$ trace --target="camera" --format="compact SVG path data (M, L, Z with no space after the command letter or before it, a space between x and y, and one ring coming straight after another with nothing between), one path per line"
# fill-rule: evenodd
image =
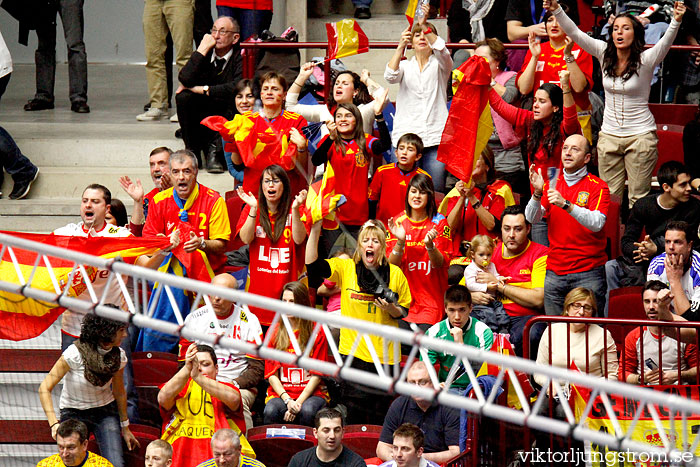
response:
M377 298L381 298L389 303L393 304L397 303L398 299L398 293L393 291L387 287L379 285L373 294Z

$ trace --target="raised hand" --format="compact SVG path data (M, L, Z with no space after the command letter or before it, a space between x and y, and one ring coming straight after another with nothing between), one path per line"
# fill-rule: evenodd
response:
M303 79L303 83L304 82L313 74L313 72L315 65L313 62L309 62L305 63L301 66L300 71L298 77ZM296 79L295 82L299 82Z
M120 184L124 190L134 201L143 202L144 194L144 190L141 181L137 178L135 183L127 176L123 176L118 179Z
M535 31L530 30L528 34L528 44L530 52L533 57L539 57L541 53L541 48L540 41Z
M382 94L382 95L377 98L375 98L373 102L373 106L374 114L377 115L381 115L388 102L387 98L389 91L387 87Z
M686 6L684 2L678 1L677 0L674 4L673 12L673 16L676 21L680 23L682 20L683 15L684 15L686 10Z
M438 233L435 227L432 228L432 229L427 232L425 236L423 241L427 249L431 249L431 251L434 247L434 241L438 234Z
M572 51L574 43L574 42L570 37L566 36L565 39L565 44L564 54L565 56L570 55L572 55Z
M529 179L534 191L539 193L541 195L543 190L544 184L544 179L541 172L541 168L535 171L535 166L536 165L532 164L529 169Z
M296 128L292 127L289 132L289 141L297 146L298 149L305 149L307 146L307 141L303 134Z
M399 241L404 242L406 237L406 232L402 224L397 223L394 218L390 218L388 222L389 228L390 233Z
M543 3L543 8L548 11L552 12L558 9L559 8L559 4L557 0L544 0Z
M328 121L327 120L326 125L329 131L329 138L334 141L338 139L337 127L336 123L332 121Z
M246 193L240 185L239 185L236 190L237 195L252 209L258 209L258 202L251 192Z
M403 31L402 31L398 46L398 48L403 49L404 49L409 45L412 43L412 36L410 27L408 27Z
M308 194L307 190L302 190L296 195L292 205L293 209L297 209L302 206L305 202Z

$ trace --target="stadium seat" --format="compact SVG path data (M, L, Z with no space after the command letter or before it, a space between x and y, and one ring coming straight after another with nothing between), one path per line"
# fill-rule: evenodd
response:
M682 132L678 132L669 130L657 130L658 142L658 159L653 174L655 177L660 167L665 162L673 161L684 162L684 155L682 137Z
M246 437L256 454L256 458L267 467L286 467L294 454L315 445L316 441L311 427L289 424L274 424L250 428L247 433ZM305 431L304 439L285 437L268 437L268 429L273 428L301 429Z
M138 409L141 422L146 423L158 429L163 425L157 400L159 387L170 379L178 370L177 356L169 353L155 352L134 352L132 356L134 375L134 385L138 398Z
M376 455L376 449L383 426L373 425L349 425L345 427L345 432L343 438L343 444L363 458L370 458Z
M641 298L642 286L632 286L611 290L609 295L608 318L619 319L642 320L646 320L647 318ZM624 339L627 333L631 331L635 326L624 326L612 325L607 327L614 339L617 347L620 352L624 345Z
M663 124L678 125L683 126L693 119L699 106L691 104L655 104L651 103L649 107L656 121L657 125Z
M57 349L0 349L0 372L44 372L48 373L61 355L61 351Z
M620 207L621 203L619 197L611 194L607 218L604 229L606 240L606 251L608 255L608 259L613 259L618 257L621 253L621 245L622 231L623 227L620 220Z

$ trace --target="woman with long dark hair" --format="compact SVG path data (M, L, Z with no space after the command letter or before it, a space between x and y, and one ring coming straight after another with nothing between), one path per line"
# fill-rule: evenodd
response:
M611 193L622 197L625 186L625 177L628 181L629 208L640 198L648 194L650 190L652 173L658 158L656 124L648 105L649 95L654 68L661 63L677 35L686 6L681 2L675 1L673 18L666 32L659 42L649 49L645 50L644 28L638 19L628 13L622 13L615 18L608 41L594 39L580 30L561 8L557 0L544 0L544 7L553 13L562 29L584 50L597 58L601 64L605 94L604 116L597 147L600 176L609 186Z
M401 268L408 281L413 299L408 316L398 323L400 327L409 328L406 323L415 323L425 331L443 318L444 310L443 298L447 285L447 274L450 256L452 251L450 229L444 216L438 213L432 179L426 174L418 173L410 179L405 199L405 210L403 215L389 221L389 230L391 234L386 247L391 249L388 262Z
M296 421L302 425L313 426L316 412L325 406L329 399L328 392L320 374L306 370L292 364L286 364L266 359L265 366L265 376L269 383L268 393L263 416L265 425ZM300 282L291 282L284 285L280 298L282 301L311 307L308 288ZM314 322L290 316L289 321L301 352L305 351L314 328ZM281 319L276 326L268 331L272 333L269 346L295 354L295 349L287 328ZM325 334L322 330L317 336L309 355L313 359L324 360L328 357L328 346Z
M237 194L246 204L241 214L237 229L242 241L249 246L250 257L249 278L246 291L271 298L278 298L285 283L298 279L303 269L303 243L306 237L306 230L300 219L299 207L304 203L306 196L306 189L292 199L289 176L280 165L271 165L264 170L260 179L257 199L252 193L246 193L240 185L237 189ZM262 326L269 326L274 316L274 311L250 307L258 318Z
M127 403L123 375L123 370L127 362L126 352L118 346L127 335L127 324L100 317L93 314L87 314L82 320L80 338L68 347L63 353L39 387L39 397L54 438L60 422L69 419L75 419L84 422L95 436L102 455L116 467L124 467L122 437L130 450L140 445L129 429L129 420L127 414ZM60 418L56 414L51 395L52 391L63 380L63 385L59 402Z

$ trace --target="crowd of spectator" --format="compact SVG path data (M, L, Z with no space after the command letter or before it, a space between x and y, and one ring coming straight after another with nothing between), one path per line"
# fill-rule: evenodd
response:
M576 2L478 2L466 9L454 0L449 23L452 40L477 41L473 55L488 60L493 131L468 180L455 180L437 154L448 116L449 76L454 67L470 58L462 51L452 55L428 18L436 7L425 1L412 26L403 31L383 77L398 90L392 127L383 117L389 90L374 81L367 70L337 72L323 104L299 104L316 64L306 63L290 86L281 71L264 73L256 82L242 79L240 42L270 26L272 2L217 1L218 19L206 18L197 2L146 0L144 10L149 104L139 122L168 117L168 43L174 44L179 72L175 100L185 149L154 148L149 157L152 191L125 176L118 181L133 202L131 220L107 187L92 183L81 193L81 222L56 229L54 234L87 237L168 237L169 246L135 263L155 270L169 264L175 248L205 258L215 274L210 283L406 330L490 351L496 334L505 334L520 357L525 339L538 363L569 368L572 362L591 375L640 385L696 383L698 359L692 336L651 326L631 332L620 349L605 328L587 323L536 325L524 336L525 326L534 316L607 317L609 290L630 285L645 285L640 299L650 320L696 320L700 309L700 257L696 251L700 206L692 191L700 185L693 168L671 160L656 173L660 191L652 191L652 176L658 157L656 125L649 107L650 90L658 76L657 68L677 37L695 40L695 13L679 2L651 6L641 1L605 3L610 20L597 40L578 29ZM459 455L460 413L407 395L396 398L361 384L330 379L291 363L281 363L145 329L131 333L119 323L68 309L62 316L62 355L40 387L41 402L65 465L104 465L85 449L88 430L96 435L102 456L116 467L124 466L120 436L130 449L136 444L128 423L137 420L129 355L132 349L178 353L182 368L161 387L157 400L163 415L162 442L149 445L146 458L158 457L152 465L195 466L260 465L244 434L255 424L255 402L261 406L258 422L312 425L319 446L297 454L289 465L363 465L341 442L344 423L384 424L376 454L387 465L434 465ZM288 352L304 351L314 359L333 360L327 336L304 318L278 318L276 310L245 306L216 296L194 307L183 293L178 311L162 293L153 315L201 335L216 334ZM376 373L378 364L397 365L407 349L377 335L358 340L358 330L342 327L331 334L340 356L358 369ZM82 21L68 15L70 0L58 0L69 50L72 111L88 113ZM311 182L332 168L336 193L346 196L336 213L337 225L323 220L305 226L302 217ZM464 395L471 381L452 355L432 351L406 371L409 384L431 385L427 364L436 366L439 380ZM38 31L37 94L24 108L34 112L54 107L51 38L55 28ZM1 163L16 180L11 199L24 197L39 173L0 127ZM255 145L225 136L199 122L214 115L230 120L241 114L251 125ZM240 209L231 211L221 194L197 181L200 168L233 176ZM621 202L626 189L629 210L620 258L609 258L606 231L620 226L610 207ZM123 308L120 286L97 270L91 286L106 303ZM283 142L278 163L260 165L254 158L270 144L270 133ZM506 52L505 41L527 41L527 53ZM356 1L356 17L368 18L371 1ZM63 380L58 415L50 392ZM604 100L596 92L595 66L600 67ZM320 124L320 137L312 143L308 122ZM248 268L240 281L229 268ZM0 76L0 96L10 77ZM533 383L547 385L546 378L535 375ZM688 57L688 67L698 60L695 52Z

